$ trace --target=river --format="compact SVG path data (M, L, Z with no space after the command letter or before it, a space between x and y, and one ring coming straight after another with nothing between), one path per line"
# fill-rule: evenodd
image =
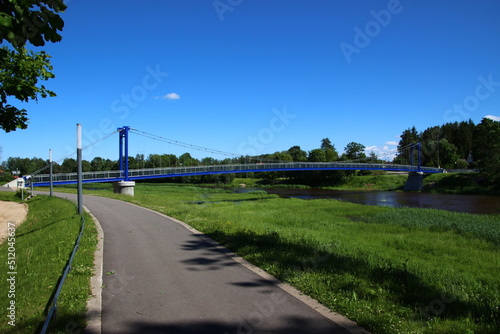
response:
M252 189L238 188L239 191L263 190L269 193L278 195L282 197L292 197L304 199L319 199L317 198L336 199L360 204L397 207L431 208L450 211L480 214L500 214L500 196L466 195L444 194L437 194L410 192L380 191L343 191L320 189L313 188L307 189L274 188L256 189Z

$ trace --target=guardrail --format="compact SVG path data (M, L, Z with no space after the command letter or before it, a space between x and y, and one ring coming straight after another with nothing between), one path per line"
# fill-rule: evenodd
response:
M376 170L399 171L416 171L427 173L442 173L443 169L431 167L421 167L409 165L383 164L353 163L333 162L292 162L288 163L266 163L196 166L167 167L161 168L135 169L129 170L128 179L133 180L145 178L166 177L226 173L269 171L320 170ZM116 171L88 172L82 173L82 182L105 182L116 181L125 179L123 171ZM67 184L77 182L77 173L66 173L64 174L53 174L53 184ZM33 176L30 180L35 186L48 185L50 181L50 174L41 174Z
M481 171L478 169L448 169L444 170L444 173L478 173Z
M79 234L74 246L73 250L67 263L62 276L57 286L56 291L52 299L51 303L52 305L48 312L42 328L39 334L45 334L52 319L56 315L57 307L57 302L62 288L66 278L71 269L72 262L77 250L78 250L81 238L83 235L85 224L85 220L82 214L81 219L82 223Z

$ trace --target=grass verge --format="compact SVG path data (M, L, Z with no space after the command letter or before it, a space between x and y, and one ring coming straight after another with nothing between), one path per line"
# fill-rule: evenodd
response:
M16 260L14 294L13 299L7 296L12 287L6 279L13 276L7 273L12 271L7 264L9 243L5 242L0 247L0 255L3 267L0 273L0 290L2 294L0 301L0 307L4 321L0 322L0 333L33 333L39 331L50 306L49 302L54 293L73 248L81 226L81 218L76 213L76 208L73 203L59 198L44 196L37 196L27 202L29 206L29 211L27 219L15 232L15 247ZM72 269L65 282L59 298L57 320L51 320L50 333L66 333L85 328L85 321L86 303L90 295L89 281L92 273L94 253L97 242L97 232L93 221L89 215L85 214L85 230L78 250L73 261ZM9 325L6 310L12 300L15 301L15 327ZM0 193L2 200L9 200L9 196L16 201L15 194Z

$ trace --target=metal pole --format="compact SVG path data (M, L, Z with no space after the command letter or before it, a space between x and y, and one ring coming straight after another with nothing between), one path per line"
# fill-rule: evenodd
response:
M119 169L122 175L123 171L123 142L124 128L120 128L116 129L119 131Z
M81 124L77 124L77 163L78 169L77 176L78 182L77 180L78 190L78 214L81 215L82 213L83 198L82 193L82 147Z
M53 171L52 154L52 149L49 149L49 164L50 182L50 196L53 196Z
M410 165L412 165L413 167L414 163L414 144L411 144L410 147Z
M126 126L124 128L125 135L124 133L125 139L125 154L124 158L125 172L125 181L128 181L129 179L129 174L128 169L129 171L129 163L128 152L129 154L128 147L128 131L130 127Z
M421 143L419 143L421 142L417 143L418 153L418 171L421 171Z

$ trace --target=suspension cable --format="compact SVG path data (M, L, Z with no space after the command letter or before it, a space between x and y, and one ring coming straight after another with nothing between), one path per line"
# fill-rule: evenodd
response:
M152 139L183 147L205 152L217 154L226 156L241 157L240 155L233 153L212 149L196 145L186 143L175 140L169 139L156 135L142 131L137 129L131 128L130 130L132 133Z
M119 131L117 130L89 144L82 148L82 151L101 142L105 140L113 135ZM76 150L71 153L58 160L52 162L58 163L64 160L73 156L77 153ZM41 168L30 174L32 176L36 175L48 168L49 168L49 164L47 164L47 165Z
M175 140L164 138L164 137L145 132L137 129L131 128L130 131L135 134L138 135L155 140L161 141L170 144L192 149L205 152L227 156L235 158L243 158L247 160L253 161L266 162L271 162L275 163L284 161L279 160L268 159L256 157L242 156L241 154L237 154L208 148L196 145L186 143Z

